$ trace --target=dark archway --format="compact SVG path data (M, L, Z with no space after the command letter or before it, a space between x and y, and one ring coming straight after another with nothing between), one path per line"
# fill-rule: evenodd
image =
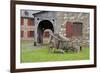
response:
M49 29L53 31L51 32L54 32L54 28L52 23L48 20L44 20L40 22L37 28L37 34L38 34L37 38L37 42L40 44L44 43L43 42L43 34L46 29Z

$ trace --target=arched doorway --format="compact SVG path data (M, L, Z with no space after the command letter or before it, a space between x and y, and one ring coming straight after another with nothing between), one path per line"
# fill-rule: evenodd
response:
M38 23L37 33L38 37L37 35L37 41L39 44L43 44L43 35L45 30L48 29L49 29L53 32L54 32L54 28L52 23L48 20L42 20L44 21L40 21L39 25Z

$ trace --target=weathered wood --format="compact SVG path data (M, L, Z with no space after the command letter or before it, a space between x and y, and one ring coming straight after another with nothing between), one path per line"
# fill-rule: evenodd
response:
M79 53L80 52L81 44L80 46L81 40L79 38L73 37L69 39L65 37L61 36L63 35L55 34L50 34L51 36L50 42L50 46L51 50L55 51L56 49L60 49L65 51L66 52L75 52Z

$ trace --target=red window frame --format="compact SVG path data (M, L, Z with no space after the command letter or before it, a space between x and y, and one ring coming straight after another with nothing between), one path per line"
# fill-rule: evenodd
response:
M24 19L25 18L21 17L21 25L24 25Z
M28 37L34 37L34 31L28 31Z
M24 31L21 31L21 37L24 37Z
M28 18L28 26L33 26L34 24L34 20L30 18Z

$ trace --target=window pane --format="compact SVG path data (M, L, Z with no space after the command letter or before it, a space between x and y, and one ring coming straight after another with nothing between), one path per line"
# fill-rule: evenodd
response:
M28 37L34 37L34 31L28 31Z
M24 19L25 18L21 17L21 25L24 25Z
M34 20L32 19L28 19L28 25L30 26L34 25Z
M21 37L23 37L24 31L21 31Z

